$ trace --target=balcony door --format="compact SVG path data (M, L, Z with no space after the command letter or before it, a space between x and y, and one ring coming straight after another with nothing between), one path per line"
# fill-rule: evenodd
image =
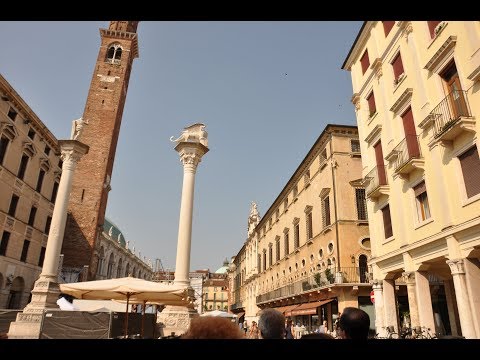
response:
M420 153L418 143L413 115L411 108L409 107L407 111L402 115L403 126L404 128L405 138L408 154L408 159L418 158Z
M377 167L378 177L379 181L379 185L386 185L386 178L384 161L381 140L374 145L374 148Z
M450 118L446 120L455 120L464 114L464 116L468 114L466 103L462 89L459 76L456 67L454 60L443 72L441 76L444 81L445 87L447 94L448 102L450 109Z

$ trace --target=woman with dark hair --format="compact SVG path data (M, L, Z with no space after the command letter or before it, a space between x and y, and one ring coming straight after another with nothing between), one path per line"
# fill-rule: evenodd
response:
M196 317L191 320L190 326L186 333L181 336L182 339L244 339L245 337L243 331L239 329L237 325L226 318L216 317Z
M285 331L285 339L295 339L295 336L293 324L291 317L286 320Z

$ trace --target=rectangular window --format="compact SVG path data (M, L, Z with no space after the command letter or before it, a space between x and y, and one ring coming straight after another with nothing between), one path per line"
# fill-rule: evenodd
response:
M376 112L376 106L375 101L374 92L372 91L367 98L368 105L369 109L369 116L372 117Z
M257 266L258 272L261 272L261 256L262 255L258 254L257 259Z
M28 155L24 154L22 156L20 165L17 177L22 180L24 179L25 174L27 166L29 159Z
M388 205L383 208L382 209L383 218L384 228L385 239L387 239L393 236L392 226L390 212L389 205Z
M11 200L8 213L11 216L15 217L16 209L18 204L19 198L17 195L13 194Z
M36 132L35 134L35 132L31 127L28 132L28 135L27 136L33 140L34 140Z
M294 249L297 249L299 246L299 225L298 223L294 225Z
M1 136L0 141L0 164L3 164L3 162L6 152L9 143L9 139L7 137L3 136Z
M49 146L47 145L45 145L44 152L47 156L50 154L50 150L51 150Z
M295 185L293 189L293 198L296 198L298 194L298 185Z
M420 222L429 219L431 216L429 207L427 191L426 190L426 186L424 181L421 182L421 183L417 185L413 188L416 200L417 205L418 219Z
M360 220L367 220L368 216L366 202L365 189L361 188L357 188L356 190L355 188L355 194L357 210L357 219Z
M273 250L272 246L269 246L269 265L272 266L273 264Z
M263 271L265 271L267 267L267 259L266 250L264 250L263 255Z
M44 231L48 236L50 229L52 217L51 216L47 216L45 227L45 231Z
M51 200L52 203L55 203L56 198L58 190L59 184L58 182L54 182L52 191Z
M323 227L326 227L330 225L331 223L330 213L329 196L326 196L326 197L322 199L322 217Z
M17 113L12 107L9 109L8 116L9 118L14 121L16 119Z
M20 261L25 262L26 262L27 257L29 248L30 242L29 240L24 240L24 242L21 255Z
M358 140L351 140L351 151L355 153L359 153L361 151L360 148L360 141Z
M474 146L468 150L464 153L458 157L461 165L466 192L468 198L472 197L480 193L480 161L477 146Z
M6 251L7 249L10 236L10 232L4 231L2 235L2 238L0 244L0 256L4 256L6 255Z
M436 36L435 31L435 29L437 26L441 21L427 21L430 35L432 39Z
M321 152L320 155L320 165L322 165L327 159L327 151L325 147Z
M284 234L284 243L285 255L288 255L290 253L289 250L289 234L290 233L286 232Z
M404 72L404 71L402 59L400 52L399 52L392 62L392 66L394 75L394 79L397 83L399 78Z
M288 199L287 197L284 201L284 212L288 211Z
M364 74L368 69L370 65L369 61L368 50L367 48L364 53L360 60L362 70L362 74Z
M280 259L280 238L277 238L276 241L276 261L279 261Z
M40 253L39 259L38 262L38 266L42 267L44 262L46 248L44 247L42 247Z
M307 238L308 239L312 239L313 237L313 219L312 212L309 212L307 215L306 220Z
M382 21L385 35L386 38L393 27L395 23L395 21Z
M33 226L34 224L36 214L37 210L38 209L34 206L32 206L31 209L28 221L28 225Z
M38 180L37 181L36 190L37 192L41 192L41 189L42 187L45 174L45 171L41 169L39 172Z

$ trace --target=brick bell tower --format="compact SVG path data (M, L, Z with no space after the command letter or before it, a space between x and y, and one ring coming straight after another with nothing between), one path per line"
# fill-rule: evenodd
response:
M137 31L138 21L111 21L108 29L100 29L101 43L83 115L84 125L81 133L77 139L90 147L89 153L83 157L76 169L69 201L68 216L62 250L63 258L63 269L79 270L88 265L88 280L94 279L97 270L99 247L98 237L102 231L110 186L111 177L122 118L133 60L139 56Z

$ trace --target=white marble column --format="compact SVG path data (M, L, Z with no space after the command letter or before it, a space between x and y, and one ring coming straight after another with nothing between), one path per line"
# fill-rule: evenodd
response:
M376 331L380 336L384 336L384 329L385 325L384 318L384 306L383 295L382 280L374 280L372 288L373 288L375 301L374 305L375 311L375 323Z
M383 282L384 302L384 306L385 326L394 326L395 331L399 334L398 327L397 310L395 290L395 280L385 279Z
M175 276L175 282L188 286L190 282L189 279L190 257L191 247L192 223L195 176L197 167L202 157L209 149L200 143L181 142L174 148L180 155L180 159L183 165L184 172L181 203L178 236L176 263Z
M409 306L410 318L411 324L411 328L414 328L416 326L420 326L419 314L417 301L416 294L416 290L415 271L407 271L402 273L402 276L405 282L407 287L407 291Z
M89 147L81 142L74 140L59 140L61 155L63 161L62 170L62 174L55 203L42 271L39 278L36 282L33 290L31 302L24 308L23 312L18 314L16 321L11 323L8 335L9 338L39 338L41 329L41 323L44 310L48 308L58 308L56 302L60 293L58 282L58 270L59 262L67 216L67 210L74 171L78 162L84 154L88 152Z
M464 263L464 259L454 259L446 261L450 268L453 278L454 285L461 328L462 335L468 339L476 338L476 335L473 320L473 316L469 302L469 296L466 281L466 275Z
M418 309L419 319L420 325L431 329L432 332L435 332L435 324L431 296L430 286L428 278L428 273L424 271L417 271L416 274L416 292Z

